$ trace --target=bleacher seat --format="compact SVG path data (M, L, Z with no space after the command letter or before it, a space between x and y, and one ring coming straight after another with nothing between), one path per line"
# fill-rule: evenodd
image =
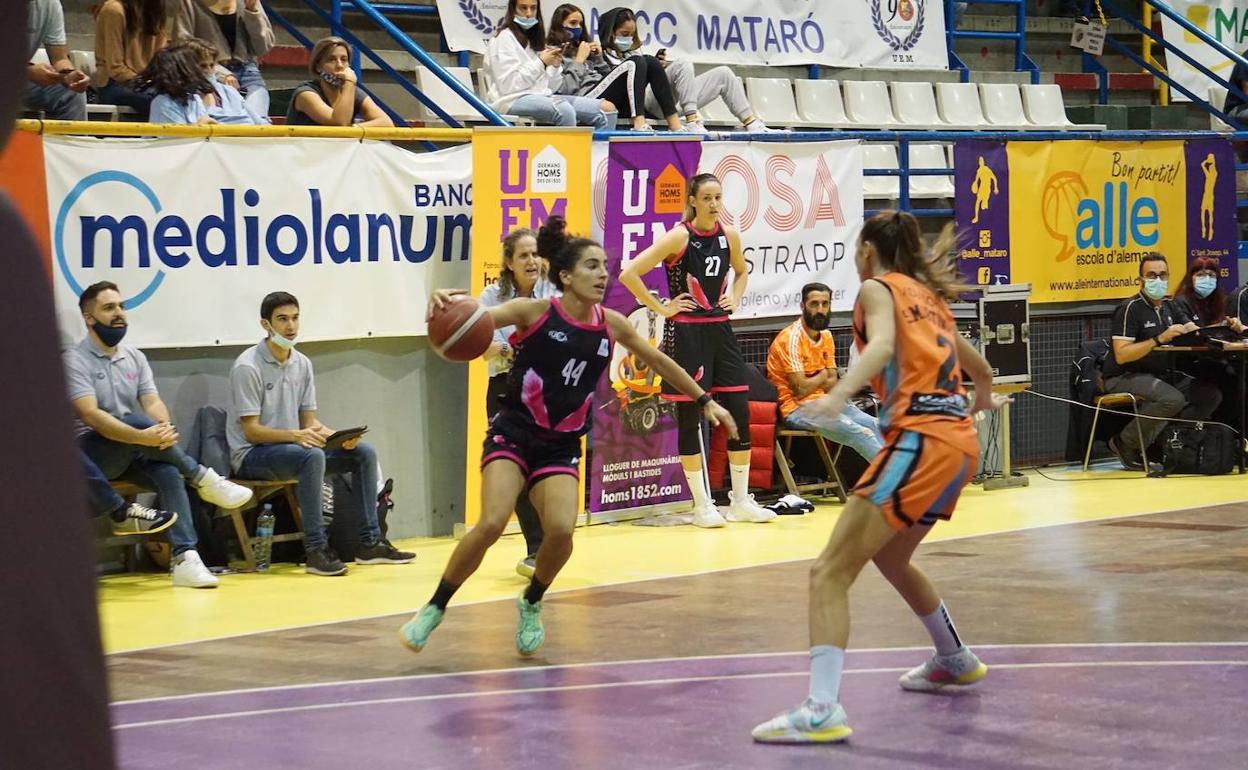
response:
M746 78L746 89L749 100L758 116L769 126L775 128L799 128L808 127L807 122L800 117L797 111L792 84L787 78L752 78Z
M799 79L794 81L797 109L799 116L813 127L826 128L850 128L852 124L845 112L840 83L835 80L813 79Z
M888 143L864 143L863 168L870 169L899 169L899 163L896 145ZM899 196L900 180L898 176L874 176L864 176L864 198L896 200Z
M1227 89L1216 84L1211 84L1209 88L1209 93L1208 97L1210 105L1219 110L1223 110L1227 93ZM1226 133L1231 133L1234 129L1228 124L1214 114L1210 112L1210 128L1214 131Z
M699 109L704 124L708 126L739 126L739 120L729 110L721 98L717 97L714 101Z
M887 87L883 81L844 81L842 85L844 92L846 114L856 127L866 129L876 128L885 129L902 127L893 114Z
M418 65L415 71L417 88L452 117L462 122L482 122L486 120L479 112L428 68ZM445 69L471 92L474 88L470 70L465 67L448 67ZM434 112L421 103L418 108L418 118L430 122L442 122Z
M979 87L981 100L985 117L994 128L1006 130L1026 130L1034 127L1026 118L1018 85L1013 83L980 83Z
M945 198L953 197L955 193L954 183L951 175L930 176L926 175L909 177L909 189L911 198L922 199ZM914 169L940 169L951 168L944 145L937 143L909 143L909 168Z
M986 128L990 126L984 115L977 86L973 83L943 83L936 83L937 104L939 116L948 123L970 129Z
M928 82L894 81L891 85L892 106L895 117L904 127L909 128L936 130L947 129L952 127L939 116L932 84Z
M1037 127L1059 130L1071 129L1082 130L1105 130L1105 124L1076 124L1070 121L1066 113L1061 87L1056 84L1041 84L1037 85L1025 84L1020 87L1026 118Z

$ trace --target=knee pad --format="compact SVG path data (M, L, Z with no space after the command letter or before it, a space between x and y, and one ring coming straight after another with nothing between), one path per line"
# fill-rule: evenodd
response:
M683 456L700 455L702 451L701 440L701 432L703 420L701 408L695 403L690 401L677 402L678 443L679 454Z
M720 399L738 426L739 438L735 440L730 438L727 445L728 451L743 451L750 450L752 446L749 433L749 417L748 394L743 391L721 393Z

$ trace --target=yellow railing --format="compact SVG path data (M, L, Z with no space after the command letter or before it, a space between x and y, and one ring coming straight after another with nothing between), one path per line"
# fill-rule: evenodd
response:
M472 129L442 128L403 128L299 126L275 125L228 125L222 124L184 125L99 121L68 121L25 119L15 122L18 130L50 135L80 135L134 137L154 136L169 137L301 137L362 139L399 141L470 142L472 135Z
M1167 70L1152 54L1154 40L1145 33L1142 37L1142 59L1163 73ZM1170 91L1169 86L1165 81L1158 78L1159 83L1158 94L1158 100L1161 107L1170 104ZM1142 23L1145 28L1151 31L1153 27L1153 7L1147 2L1143 4ZM1145 68L1144 72L1149 72Z

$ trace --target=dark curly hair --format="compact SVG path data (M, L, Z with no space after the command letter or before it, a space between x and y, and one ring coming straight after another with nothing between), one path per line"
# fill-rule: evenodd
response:
M595 240L571 235L567 232L567 222L563 217L553 216L538 230L538 253L549 261L550 267L548 278L560 292L564 289L560 271L573 271L585 250L590 247L602 248Z
M191 47L184 45L175 45L157 51L137 80L139 88L147 88L172 98L179 102L184 102L196 94L204 95L215 93L213 84L200 68L198 55Z

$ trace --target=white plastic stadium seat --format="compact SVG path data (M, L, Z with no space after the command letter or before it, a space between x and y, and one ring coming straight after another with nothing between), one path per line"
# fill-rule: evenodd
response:
M96 61L94 51L71 50L68 55L72 64L89 77L94 77L96 70Z
M806 127L806 123L797 112L791 81L786 78L751 78L746 79L747 96L758 117L762 119L769 127L783 128Z
M729 110L721 98L718 97L713 101L698 110L706 126L739 126L739 120Z
M484 119L479 112L428 68L417 66L415 71L417 88L452 117L464 122L480 122ZM463 67L446 67L447 71L469 90L474 89L470 71ZM421 103L418 110L420 118L427 121L441 121L434 112Z
M901 127L893 114L886 84L882 81L843 81L846 112L851 121L859 128L896 128Z
M1012 83L979 83L980 94L985 116L994 128L1007 129L1029 129L1035 127L1026 119L1018 86Z
M939 116L948 123L972 129L989 127L988 121L985 119L980 101L979 91L975 83L937 83L936 88Z
M895 144L863 143L864 153L863 159L864 169L899 169L897 149ZM896 176L864 176L864 199L887 199L894 200L899 197L900 179Z
M909 177L910 196L917 199L950 198L954 196L955 190L952 176L933 176L922 175ZM939 169L950 168L945 146L937 143L910 143L909 148L909 165L911 169Z
M1055 84L1043 84L1037 85L1025 84L1020 87L1026 116L1035 126L1055 129L1104 130L1105 124L1075 124L1067 118L1061 87Z
M918 82L896 81L891 84L892 107L896 118L905 128L932 129L949 128L948 124L940 118L937 110L934 92L931 82Z
M813 126L823 128L845 128L852 124L846 115L839 82L835 80L811 79L799 79L794 81L797 108L799 116Z

